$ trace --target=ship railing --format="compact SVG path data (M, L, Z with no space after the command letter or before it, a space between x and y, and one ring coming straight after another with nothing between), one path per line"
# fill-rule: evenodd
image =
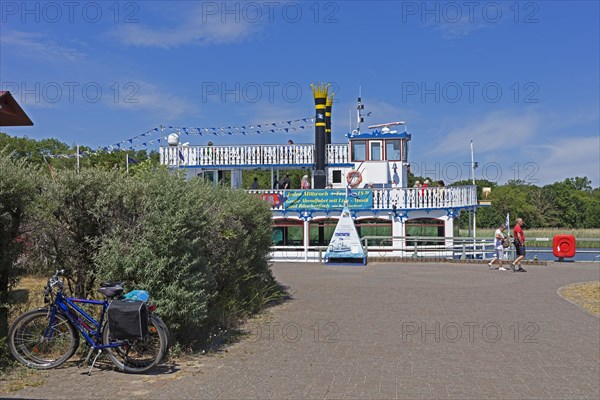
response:
M408 261L463 260L491 260L495 255L493 238L477 238L474 242L473 238L402 236L365 236L360 239L366 254L370 258L380 258L393 257L404 258ZM303 246L271 246L271 256L273 261L292 262L296 261L300 262L307 261L322 262L323 258L328 247L320 245L310 245L305 253ZM514 259L514 255L507 251L506 255L507 259Z
M491 260L495 258L495 238L451 237L390 236L365 236L360 239L363 245L371 257L385 257L391 254L402 257L442 259L474 259ZM528 238L525 243L527 250L526 261L543 261L554 260L552 245L552 238ZM597 246L599 239L589 238L575 238L578 245L574 261L591 262L600 262L600 248L587 246ZM504 260L513 260L517 257L514 245L504 249Z
M466 260L481 260L482 263L495 259L494 238L405 236L364 236L360 240L369 258L403 258L407 261ZM321 262L328 246L316 245L309 245L305 254L303 245L296 246L272 246L271 253L274 261L307 261ZM552 254L553 250L547 247L535 247L534 242L552 242L551 238L531 238L526 240L527 252L526 261L551 261L556 259ZM578 247L575 258L571 261L592 262L600 262L600 251L599 247L589 248L582 247L588 245L596 246L598 239L586 238L577 238ZM508 269L508 262L516 259L516 252L514 246L504 249L505 265Z
M330 164L345 164L350 163L349 147L348 144L329 144L326 149L327 163Z
M494 238L476 238L450 237L410 236L365 236L361 238L363 246L371 257L384 257L389 256L392 252L395 256L418 259L420 258L435 259L485 259L489 260L493 258L495 253L494 244ZM510 254L511 248L506 250L506 254Z
M293 144L295 145L256 145L206 146L181 146L161 147L160 152L160 160L161 164L173 167L189 167L198 166L202 167L219 166L229 166L295 165L312 165L314 161L314 145Z
M372 191L372 209L377 210L402 210L455 208L457 209L477 205L476 186L450 186L446 187L410 188L392 188L360 189ZM248 192L260 195L268 195L263 198L268 201L269 198L274 199L275 195L280 199L284 199L287 197L286 193L294 190L287 190L274 189L270 190L249 190ZM285 203L284 202L272 208L275 210L285 210ZM345 189L329 189L323 191L323 196L327 196L329 191L335 190L343 192ZM314 193L316 191L312 188L310 192Z
M164 147L160 148L160 163L172 167L189 167L198 166L202 167L219 166L229 166L242 165L246 166L281 165L312 165L315 161L314 157L315 149L313 144L293 144L289 145L239 145L217 146L191 146L187 145ZM344 164L349 163L349 153L347 144L329 144L326 150L328 164Z

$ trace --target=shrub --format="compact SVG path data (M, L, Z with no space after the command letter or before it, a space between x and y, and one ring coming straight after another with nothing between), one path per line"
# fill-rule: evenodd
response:
M10 303L9 298L9 290L17 281L22 271L16 266L16 262L24 248L25 242L22 235L23 231L23 226L30 208L35 204L38 194L39 175L37 168L26 165L25 161L21 159L15 159L7 150L0 150L0 279L0 338L5 337L8 330L8 316Z
M46 179L42 186L42 198L29 224L27 239L33 245L23 261L31 272L37 272L68 268L74 271L70 282L72 291L75 296L89 296L97 286L97 268L94 259L101 246L104 236L118 229L124 229L135 225L140 217L138 210L140 198L136 189L135 180L115 170L109 171L98 169L83 169L79 174L73 171L63 170L56 172L51 179Z
M158 307L158 311L178 340L187 345L203 344L211 332L219 328L228 327L240 317L257 310L266 299L278 292L268 265L268 256L271 243L271 214L268 208L256 198L243 192L217 188L196 179L188 180L177 174L171 174L163 170L139 172L136 178L144 197L139 224L114 229L106 236L95 259L103 277L110 279L125 279L135 288L149 290Z

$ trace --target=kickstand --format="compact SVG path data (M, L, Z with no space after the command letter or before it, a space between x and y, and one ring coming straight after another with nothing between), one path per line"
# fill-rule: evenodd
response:
M92 347L91 347L85 359L77 365L78 368L82 367L82 366L87 364L88 363L91 356L91 355L95 349Z
M94 358L91 365L89 370L88 371L88 376L91 376L91 372L94 366L97 359L100 355L102 353L102 349L98 349L98 353Z
M97 349L91 347L85 359L82 363L78 364L78 368L88 363L91 357L92 353L96 350L98 351L98 353L94 358L88 371L87 375L91 377L91 372L94 366L97 359L100 355L102 353L102 349Z

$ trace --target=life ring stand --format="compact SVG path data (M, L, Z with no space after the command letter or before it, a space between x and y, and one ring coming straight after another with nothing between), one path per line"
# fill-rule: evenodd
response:
M362 181L362 175L359 171L355 170L351 171L347 174L347 182L350 187L353 188L357 187Z

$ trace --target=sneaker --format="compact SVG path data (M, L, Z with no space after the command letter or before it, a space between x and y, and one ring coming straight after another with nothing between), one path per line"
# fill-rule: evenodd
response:
M517 271L518 272L528 272L526 270L520 267L519 268Z
M505 271L509 270L503 267L502 267L497 270L504 271Z
M488 263L489 269L493 269L493 262L490 262Z
M512 263L511 262L510 267L514 273L515 271L516 273L515 265L516 264Z

